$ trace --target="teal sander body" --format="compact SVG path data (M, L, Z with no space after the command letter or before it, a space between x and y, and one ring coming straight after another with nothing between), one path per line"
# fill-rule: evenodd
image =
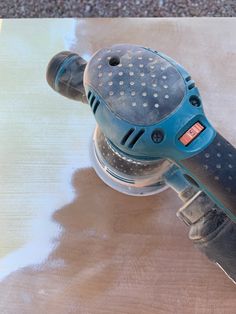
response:
M234 233L236 217L236 149L214 129L206 117L203 108L203 103L197 87L188 72L171 58L157 51L140 46L127 44L119 44L100 50L94 54L88 63L75 53L67 52L60 53L53 58L49 64L47 72L47 81L52 88L61 94L72 99L84 102L88 102L100 129L95 132L95 155L104 148L109 152L96 157L106 170L109 176L112 171L113 179L128 185L135 183L135 174L144 173L143 180L148 187L148 193L158 187L161 192L164 181L180 194L187 204L179 214L188 224L195 224L208 215L210 210L222 223L229 218ZM233 272L229 271L231 278L236 278L236 265L232 265ZM157 176L147 180L158 169L162 169ZM97 173L106 181L106 174ZM220 256L217 248L214 256ZM115 185L117 189L122 191L119 185ZM227 267L221 263L221 267L226 269ZM122 167L123 173L119 168L117 164ZM203 250L211 259L210 254ZM115 170L111 171L112 166Z

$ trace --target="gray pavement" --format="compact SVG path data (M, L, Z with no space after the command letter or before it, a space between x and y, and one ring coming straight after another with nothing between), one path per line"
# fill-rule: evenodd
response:
M236 16L236 0L163 0L140 0L124 1L104 0L100 1L92 0L46 0L0 0L0 18L41 17L109 17L152 17L169 17L200 16Z

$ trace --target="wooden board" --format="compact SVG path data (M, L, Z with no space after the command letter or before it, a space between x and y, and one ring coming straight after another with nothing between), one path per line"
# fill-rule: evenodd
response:
M106 186L96 175L92 168L88 153L90 139L95 123L88 107L57 95L46 85L45 74L47 63L54 54L62 50L73 50L88 58L98 49L111 44L125 42L141 44L164 52L174 58L188 69L201 91L207 115L215 127L236 146L236 109L235 78L236 68L236 42L235 37L236 19L221 18L209 19L184 19L55 19L1 20L0 27L0 250L0 313L8 314L23 313L136 314L162 313L231 314L236 312L235 285L226 277L224 273L193 247L188 237L188 228L174 216L181 204L174 191L168 190L158 195L140 198L125 196Z

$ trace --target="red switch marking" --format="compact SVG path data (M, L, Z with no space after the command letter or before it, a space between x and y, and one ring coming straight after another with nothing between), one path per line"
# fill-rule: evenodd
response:
M200 122L197 122L181 136L179 140L180 140L182 144L186 146L190 144L205 128Z

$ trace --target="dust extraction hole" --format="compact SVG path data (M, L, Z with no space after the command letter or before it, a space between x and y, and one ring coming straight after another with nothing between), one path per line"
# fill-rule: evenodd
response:
M112 66L116 66L120 64L120 58L116 56L112 57L111 58L109 61L109 64Z

